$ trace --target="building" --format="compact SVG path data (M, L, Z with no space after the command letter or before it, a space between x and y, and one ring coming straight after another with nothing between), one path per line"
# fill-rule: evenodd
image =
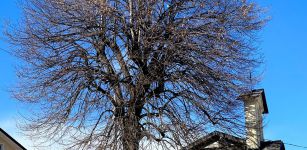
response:
M13 138L7 133L2 129L0 127L0 150L26 150L26 148L25 148Z
M201 138L190 144L183 149L188 150L285 150L284 144L281 140L273 141L269 141L264 139L263 132L263 114L268 114L268 109L266 101L265 93L263 89L256 90L252 90L251 92L241 95L239 99L243 100L245 109L244 111L245 113L246 134L246 138L241 138L231 135L216 131L209 134Z

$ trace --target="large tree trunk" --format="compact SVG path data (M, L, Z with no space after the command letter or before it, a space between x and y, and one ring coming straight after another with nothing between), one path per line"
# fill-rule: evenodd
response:
M139 119L133 115L131 116L126 116L123 120L123 133L122 138L123 150L138 150L139 148L139 143L142 137L141 136L141 130L139 124Z

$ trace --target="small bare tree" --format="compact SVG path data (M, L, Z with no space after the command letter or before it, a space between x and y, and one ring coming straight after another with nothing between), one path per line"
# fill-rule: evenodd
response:
M241 102L235 98L255 83L249 76L259 64L259 57L254 46L255 32L261 29L265 21L262 16L261 10L255 4L242 0L29 0L22 3L23 13L23 19L18 27L9 28L6 33L15 55L25 61L18 73L20 81L14 93L15 97L20 100L40 107L29 119L24 129L38 137L45 136L65 145L69 149L122 149L126 150L153 149L145 146L154 144L166 148L177 148L185 145L193 140L198 136L215 128L236 132L243 127L240 112ZM67 137L70 139L60 140Z

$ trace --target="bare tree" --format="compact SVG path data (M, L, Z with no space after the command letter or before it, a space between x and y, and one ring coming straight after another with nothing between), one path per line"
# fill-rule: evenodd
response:
M240 110L241 102L235 98L241 93L256 83L249 76L260 63L254 41L256 32L261 29L265 22L261 9L254 4L243 0L30 0L22 3L23 13L23 18L19 26L8 29L6 33L15 55L25 61L18 73L20 81L14 93L15 97L23 102L33 104L40 107L28 120L24 129L38 137L45 136L65 145L69 149L120 149L129 150L146 149L147 145L156 144L167 149L172 147L176 149L194 140L197 136L205 133L215 128L235 132L243 128L241 120L242 114ZM68 136L70 140L61 140Z

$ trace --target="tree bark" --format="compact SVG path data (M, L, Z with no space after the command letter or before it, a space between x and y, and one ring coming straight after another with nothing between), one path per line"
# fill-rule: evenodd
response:
M140 129L141 131L139 124L139 119L133 115L129 116L128 116L123 119L123 134L122 138L123 146L123 150L139 150L139 143L142 137L141 138Z

